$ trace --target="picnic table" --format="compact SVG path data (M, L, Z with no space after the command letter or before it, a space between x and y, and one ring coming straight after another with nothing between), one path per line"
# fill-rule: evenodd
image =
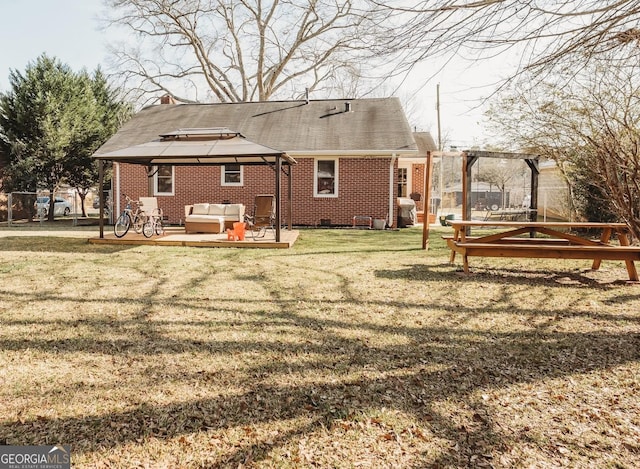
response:
M491 257L551 258L568 259L593 259L592 270L598 270L602 260L620 260L625 261L630 281L638 282L639 278L634 261L640 261L640 246L630 246L628 234L630 228L624 223L568 222L495 221L459 220L447 220L447 224L455 230L453 236L443 236L451 250L450 263L454 262L456 253L463 255L463 271L469 273L468 256ZM468 236L466 232L472 228L493 228L500 231L482 236ZM576 234L575 230L595 231L601 232L599 239L593 239L585 235ZM618 245L611 242L613 232L618 240Z

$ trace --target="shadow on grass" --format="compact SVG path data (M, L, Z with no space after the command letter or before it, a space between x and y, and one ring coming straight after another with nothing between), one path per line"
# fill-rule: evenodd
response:
M195 327L213 331L233 328L243 324L239 319L196 320L192 319L148 320L149 310L166 305L183 310L195 309L212 314L222 310L232 313L245 315L252 320L246 322L246 332L253 328L267 329L273 327L291 325L310 338L319 333L324 343L325 331L368 331L374 334L387 334L405 336L418 343L426 330L421 327L390 326L386 324L366 323L352 323L336 318L317 319L299 315L295 313L249 312L233 309L239 298L209 300L205 298L194 298L192 302L175 298L170 300L145 297L131 298L123 297L109 300L84 298L78 299L62 295L35 293L17 294L0 290L0 294L5 299L28 303L34 301L59 301L83 309L110 304L115 308L128 304L139 305L141 313L135 317L123 318L110 317L66 320L42 318L30 320L3 319L3 327L22 326L33 328L44 326L66 330L87 329L87 335L75 338L53 339L38 335L23 339L0 339L0 349L16 351L35 350L43 352L69 353L122 354L138 353L155 354L182 353L186 351L205 351L211 353L228 352L235 353L245 351L291 353L308 352L323 354L324 348L307 344L298 346L287 342L237 342L230 340L204 340L190 339L178 340L159 331L172 327ZM616 323L640 323L640 316L627 314L609 314L591 310L565 311L556 310L540 312L536 307L521 305L518 311L520 315L531 318L542 317L553 317L561 319L579 318ZM507 301L479 308L455 304L438 306L444 313L463 321L481 315L499 316L513 314L511 307ZM416 303L384 301L359 301L360 305L369 309L389 307L407 311L416 307ZM307 307L313 310L320 308L330 309L349 304L349 300L323 301L307 301ZM437 337L453 333L463 335L475 332L459 327L459 320L456 328L431 328L429 333ZM294 311L299 304L298 299L286 300L272 300L284 311ZM259 308L263 302L241 299L244 305ZM554 326L552 321L537 329L543 334ZM103 337L110 332L114 334L122 333L121 338ZM194 302L208 301L208 306L194 306ZM615 298L616 304L625 299ZM341 347L346 344L339 340Z
M207 398L182 398L170 404L139 403L131 409L103 414L55 418L46 416L0 423L0 440L23 445L57 441L72 442L75 453L109 450L154 438L162 440L203 432L213 437L232 428L246 428L283 421L300 420L295 428L274 435L246 438L229 447L211 465L232 467L268 458L270 453L314 432L326 430L340 434L350 427L357 428L360 420L376 409L392 409L408 414L438 438L449 440L451 451L445 451L435 460L425 457L414 461L413 467L440 466L466 467L480 462L490 454L518 442L496 425L486 405L477 396L476 391L600 370L640 360L640 335L636 333L578 333L548 330L510 332L484 331L455 327L413 327L317 318L299 314L296 300L274 300L280 312L242 312L222 303L207 307L212 313L225 306L236 316L247 315L246 329L264 330L273 325L288 326L290 334L311 339L297 345L276 340L253 340L177 338L165 333L165 326L186 325L213 331L237 329L239 320L194 321L186 319L163 322L151 319L147 312L154 301L154 292L136 301L142 302L139 315L126 319L51 321L50 326L78 330L79 338L52 341L33 336L25 340L0 340L2 350L36 350L58 354L79 352L123 356L194 352L208 354L212 363L218 355L254 354L279 358L249 365L230 385L242 392ZM166 369L159 363L162 378L151 368L141 376L147 389L153 389L158 379L200 386L226 379L221 371L214 373ZM384 346L370 344L343 334L347 329L362 329L405 337L409 343ZM447 400L461 401L473 412L472 425L459 424L443 414L438 403ZM321 376L331 369L336 379L277 386L269 379L277 374L299 373L304 376ZM122 340L98 338L107 330L123 332ZM495 305L488 313L511 314L510 305ZM297 364L287 359L293 355L317 357ZM475 315L475 309L456 307L456 315ZM188 308L190 302L178 299L171 306ZM395 305L406 310L416 305L408 302ZM561 316L566 312L550 310L544 314ZM49 300L73 301L64 297L50 296ZM82 327L93 329L83 337ZM76 392L90 391L81 384ZM599 314L599 320L616 320ZM318 306L327 307L331 302L318 302ZM34 319L34 326L48 322ZM54 389L49 397L55 399L58 392ZM25 293L22 300L29 301L31 296ZM129 300L113 299L114 304ZM91 300L78 300L88 306Z
M585 269L581 272L562 270L516 268L489 268L485 266L476 268L469 274L465 274L462 269L447 263L433 265L416 264L397 269L382 269L375 272L377 277L387 279L401 279L419 281L448 281L455 280L464 283L475 283L479 281L506 283L513 285L523 285L532 286L536 285L565 287L569 284L584 286L596 289L606 289L631 283L622 279L611 279L601 280L589 277L584 274L596 272L590 269ZM621 269L621 275L626 275L626 271Z
M18 357L39 352L60 357L89 354L115 361L138 358L148 365L139 371L141 402L128 402L124 410L57 417L48 415L0 421L0 441L23 445L57 441L73 443L74 453L117 453L120 448L156 439L154 444L192 434L204 434L210 439L225 437L224 432L286 422L298 422L276 435L247 435L215 454L212 461L194 461L194 466L235 467L251 462L268 461L273 451L289 451L308 435L326 432L342 435L383 409L404 413L436 437L447 442L438 457L420 454L413 459L412 467L468 467L490 462L488 454L504 452L517 443L528 443L526 434L511 434L495 422L489 407L477 396L480 391L598 371L640 360L640 337L639 333L598 331L586 333L557 330L554 318L541 326L509 332L480 329L463 324L481 315L512 316L514 305L503 295L481 308L448 303L441 297L442 324L429 326L376 319L376 312L394 307L399 315L415 314L416 310L428 311L434 304L410 299L401 301L363 300L351 291L349 277L335 273L343 300L314 300L301 295L286 298L269 287L270 276L243 267L236 277L271 294L268 299L253 299L241 291L227 293L227 297L210 299L190 293L169 298L160 295L166 287L160 278L149 292L134 297L80 298L65 293L19 292L0 287L0 297L14 304L33 304L39 301L60 302L73 311L108 311L101 316L67 320L45 318L2 320L3 327L21 326L27 330L52 332L0 340L0 350L21 352ZM581 317L613 325L640 321L635 314L612 315L595 310L567 312L552 305L542 313L534 305L518 305L518 313L527 319L542 315L551 318ZM455 272L437 272L448 263L433 267L421 265L375 271L377 277L392 279L474 281L473 277L458 277ZM175 396L170 403L155 403L146 395L166 382L196 388L224 384L235 391L227 393L223 386L214 397ZM210 369L167 368L162 361L169 354L203 355ZM471 411L471 424L458 422L442 411L444 401L457 401ZM204 272L180 287L186 293L216 282ZM73 384L76 394L94 393L97 400L110 390L80 381ZM363 340L355 331L402 338L389 345ZM233 356L242 360L240 373L214 367L215 363ZM51 386L38 392L40 402L57 401L63 392ZM369 312L367 319L349 321L348 310L355 305ZM301 380L275 385L274 376L294 374ZM182 314L159 320L154 314L170 308ZM329 317L319 317L314 311L336 311L343 311ZM610 301L638 300L638 296L619 296ZM119 313L123 304L135 310L134 314ZM55 328L67 334L53 341ZM189 319L197 313L204 314L207 320ZM555 286L554 280L541 280L543 286ZM391 424L381 433L391 434L396 431ZM522 279L517 285L530 285L531 279Z
M373 350L353 341L329 337L334 349L344 349L342 356L329 355L326 349L314 351L334 360L328 365L337 368L342 367L352 373L382 362L387 369L408 371L399 376L371 378L364 376L330 383L302 384L295 386L276 386L263 383L272 373L291 372L291 365L284 361L247 370L245 382L233 384L245 390L237 395L197 399L162 405L143 403L133 409L100 415L61 418L39 417L33 420L0 423L0 437L15 445L10 435L23 435L20 444L40 444L51 440L72 442L77 452L111 449L150 438L167 439L200 432L216 433L230 428L245 427L297 419L308 422L278 436L239 442L216 460L214 466L236 466L250 458L255 461L266 458L273 449L288 444L292 439L323 429L340 432L374 408L394 409L411 415L434 435L449 440L456 449L441 455L438 461L429 461L435 468L440 464L466 467L474 456L489 454L498 446L510 444L494 424L487 408L472 395L477 390L579 373L587 373L600 369L592 360L596 354L611 367L640 358L632 350L640 345L637 334L590 334L585 337L566 333L528 334L477 334L475 340L489 335L491 340L482 346L450 331L425 329L414 335L423 345L411 347L389 347ZM455 423L441 414L436 401L450 399L461 401L474 411L472 427ZM166 370L162 379L201 383L208 378L202 374L173 376ZM326 370L327 360L305 364L302 371L309 374ZM468 355L470 350L486 358L482 367ZM455 360L441 354L442 347L454 349ZM264 345L242 343L235 346L262 349ZM443 371L428 371L428 364L441 365ZM149 376L149 386L153 386L157 376ZM414 461L417 468L428 461Z
M134 248L137 246L119 245L102 245L92 244L88 242L88 238L94 235L87 235L87 238L81 237L32 236L11 236L3 237L0 242L0 251L48 252L56 253L73 253L84 254L88 253L101 254L107 254L119 252Z

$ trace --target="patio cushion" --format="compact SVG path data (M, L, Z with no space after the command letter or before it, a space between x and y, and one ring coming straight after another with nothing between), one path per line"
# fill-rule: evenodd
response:
M209 203L197 203L199 204L194 204L193 207L192 214L195 215L207 215L209 212Z
M225 209L225 216L230 219L233 219L237 221L241 221L243 217L244 213L244 205L240 204L228 204Z
M209 215L220 216L224 216L225 214L225 210L227 205L223 204L210 204L208 213Z
M234 222L243 221L244 217L245 208L243 204L223 204L202 203L198 204L190 205L185 206L185 229L186 233L195 232L201 232L220 233L224 229L231 228Z

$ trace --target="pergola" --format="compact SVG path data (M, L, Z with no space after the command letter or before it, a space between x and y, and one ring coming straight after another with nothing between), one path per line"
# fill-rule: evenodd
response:
M462 213L465 220L471 220L471 171L476 162L481 158L516 159L524 160L527 164L531 171L530 184L530 213L531 221L535 221L537 216L538 194L539 162L539 155L518 153L484 151L466 150L460 153L432 152L427 152L425 176L425 205L424 210L425 216L423 226L423 230L422 249L428 249L429 229L427 214L430 213L430 204L431 184L433 164L433 157L461 156L463 158L462 171Z
M181 129L160 135L159 139L106 153L92 155L99 161L99 187L103 187L104 175L104 162L108 161L147 166L149 178L153 174L152 167L159 165L186 166L219 166L232 164L249 165L266 165L272 167L275 173L276 221L276 242L280 242L282 221L281 212L281 175L284 171L288 178L288 229L292 230L292 179L291 166L297 162L283 151L273 149L247 140L241 133L224 128ZM104 193L100 190L100 238L104 238Z

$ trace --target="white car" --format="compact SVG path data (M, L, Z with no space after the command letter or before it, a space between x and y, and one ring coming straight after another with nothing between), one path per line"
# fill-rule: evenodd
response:
M55 197L54 208L54 216L68 216L71 212L72 207L70 203L60 197ZM46 217L48 214L50 199L47 195L43 197L38 197L36 203L36 208L38 216Z

